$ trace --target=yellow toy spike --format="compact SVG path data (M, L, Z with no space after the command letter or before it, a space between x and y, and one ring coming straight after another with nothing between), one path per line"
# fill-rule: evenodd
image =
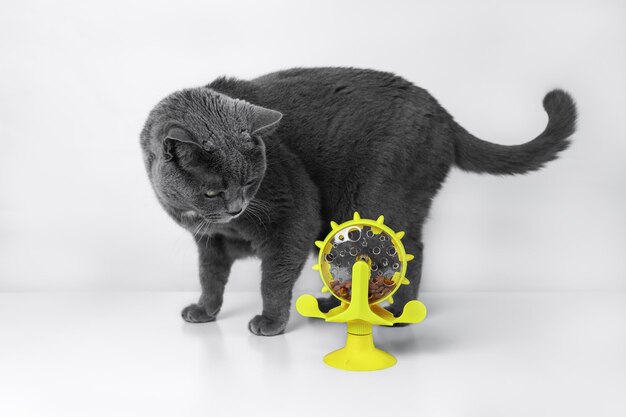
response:
M336 222L332 221L330 223L332 230L336 230L339 226Z
M405 259L408 262L413 260L414 259L414 255L408 254L406 254Z
M319 248L319 249L323 249L322 248L324 244L324 242L322 241L315 241L315 246Z
M327 286L323 286L321 290L322 293L329 292L329 290Z
M353 220L360 220L361 218L359 213L355 211L354 213Z
M405 277L403 277L401 281L401 285L406 285L410 284L410 281Z
M399 231L401 232L397 232L396 235L395 235L398 240L400 240L405 236L405 232L403 231Z
M298 311L303 315L308 317L325 318L326 316L319 308L318 303L316 298L309 294L304 294L297 299L296 303L296 307Z
M404 307L403 312L400 317L396 318L393 323L418 323L422 321L426 317L427 313L426 307L421 302L416 300L412 300L407 303Z
M312 267L313 270L320 271L321 268L319 264L314 264Z
M385 216L381 215L377 218L376 223L383 225L381 224L384 224L384 217Z

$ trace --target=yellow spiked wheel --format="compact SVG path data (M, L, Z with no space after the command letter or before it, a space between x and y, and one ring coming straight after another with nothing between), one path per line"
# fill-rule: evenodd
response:
M362 219L358 212L354 212L353 220L338 224L334 221L330 223L332 230L323 241L316 241L315 245L319 248L318 263L312 268L319 271L324 285L321 292L329 292L343 302L350 303L352 292L352 266L360 260L365 261L370 268L370 281L368 287L368 304L376 304L386 300L393 304L392 296L401 286L410 283L405 277L408 261L414 259L413 255L406 254L401 240L405 233L401 231L396 233L384 224L384 216L379 216L376 220Z
M383 369L394 365L397 361L393 356L376 348L373 343L372 332L372 324L390 326L396 323L418 323L426 317L426 307L416 299L406 303L401 317L395 317L388 311L378 305L383 301L393 302L392 296L401 285L410 283L405 276L408 262L413 259L412 255L406 253L401 242L404 232L395 232L385 225L382 215L375 220L363 219L355 211L353 219L341 224L331 222L331 231L323 241L315 241L316 246L320 249L317 264L312 268L319 271L324 285L321 292L329 292L341 301L341 305L325 313L320 311L316 298L308 294L300 296L295 304L298 312L304 316L322 318L327 321L347 323L347 337L346 346L325 356L324 360L328 365L342 369L359 371Z

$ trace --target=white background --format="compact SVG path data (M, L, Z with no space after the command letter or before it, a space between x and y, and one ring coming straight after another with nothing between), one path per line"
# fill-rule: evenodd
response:
M626 416L626 255L626 142L624 124L626 81L626 1L215 1L3 1L0 20L0 415L15 417L242 415L305 416L348 410L355 415L484 416ZM428 318L418 325L395 329L376 327L376 345L398 356L398 365L385 371L364 374L338 371L322 364L321 357L344 343L345 326L304 318L294 312L284 335L270 338L253 336L246 328L249 319L261 310L259 262L252 259L235 265L218 321L201 325L184 323L179 310L199 295L195 248L190 235L174 224L158 206L145 174L137 137L149 111L158 100L177 89L205 84L221 74L249 78L287 67L321 65L367 67L394 72L429 90L465 128L482 138L507 145L525 142L540 133L548 121L540 103L545 93L556 86L569 90L578 102L581 122L572 147L542 172L516 177L481 176L453 170L434 204L426 230L422 301L428 306ZM320 291L320 278L307 267L295 293Z
M356 66L392 71L429 90L463 126L481 138L504 144L517 144L532 139L543 130L547 119L540 103L545 93L556 86L569 90L579 104L580 120L573 147L542 172L516 177L489 177L453 171L435 203L426 230L423 290L625 290L626 234L624 99L626 91L626 3L618 1L441 2L314 1L263 1L202 2L126 1L5 1L0 16L0 291L133 289L154 290L198 290L194 244L189 235L173 223L158 206L145 176L137 135L152 105L175 89L205 84L221 74L246 78L294 66ZM258 290L259 263L252 260L236 265L229 291ZM307 269L298 285L318 289L319 278Z

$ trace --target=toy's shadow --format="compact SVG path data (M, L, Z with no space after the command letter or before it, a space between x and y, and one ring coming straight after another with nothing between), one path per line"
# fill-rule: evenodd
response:
M382 329L374 332L374 339L376 346L393 354L416 355L428 352L441 352L449 347L450 341L445 339L443 335L438 335L431 332L427 332L420 330L413 326L402 327L404 328Z
M441 325L443 315L441 311L432 310L436 311L429 310L429 314L423 322L400 327L374 326L374 341L376 346L393 354L412 355L416 355L431 352L435 352L439 353L452 348L458 342L447 332L448 328Z

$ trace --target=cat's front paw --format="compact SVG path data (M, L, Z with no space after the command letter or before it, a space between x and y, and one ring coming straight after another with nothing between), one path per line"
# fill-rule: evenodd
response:
M182 318L187 322L192 323L201 323L213 321L216 319L217 313L213 314L209 314L204 307L197 304L191 304L183 309L181 313Z
M271 319L265 316L261 315L257 315L250 321L248 327L251 332L256 335L263 336L272 336L282 334L285 330L287 324L287 320L282 321L278 320Z

